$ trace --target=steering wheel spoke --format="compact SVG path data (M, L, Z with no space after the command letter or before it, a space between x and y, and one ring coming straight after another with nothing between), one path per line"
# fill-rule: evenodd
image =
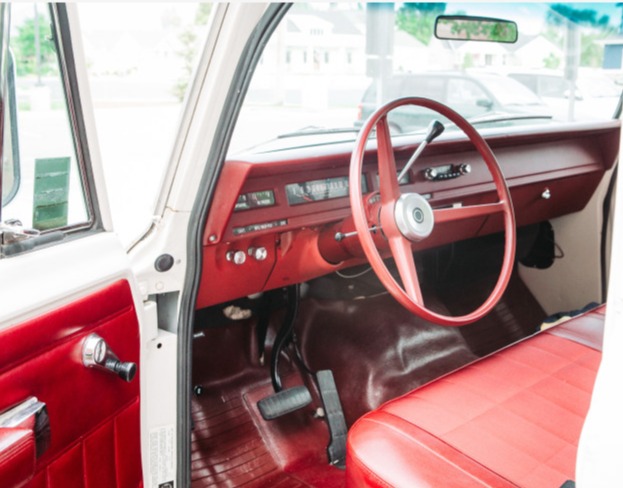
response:
M466 219L491 215L497 213L503 213L505 210L505 202L497 202L495 203L446 208L433 209L433 211L436 224Z
M402 236L396 236L389 239L390 248L405 290L410 299L422 306L424 305L412 251L410 242Z
M398 180L395 160L388 121L386 115L376 123L376 131L378 150L379 184L380 188L381 200L383 204L394 202L400 197L400 189Z

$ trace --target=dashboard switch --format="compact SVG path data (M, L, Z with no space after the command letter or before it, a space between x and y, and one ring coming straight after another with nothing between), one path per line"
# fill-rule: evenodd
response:
M228 261L232 262L237 265L243 265L246 260L246 253L240 250L232 250L227 252L226 257L227 261Z
M262 261L266 259L268 255L268 250L264 247L250 247L248 250L248 255L252 257L256 260L258 261Z
M426 179L431 180L436 180L439 174L438 170L435 168L427 168L425 171L425 175Z

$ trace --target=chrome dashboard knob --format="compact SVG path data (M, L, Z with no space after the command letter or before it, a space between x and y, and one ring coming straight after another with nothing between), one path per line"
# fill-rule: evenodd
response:
M464 163L459 166L459 170L460 174L465 175L471 173L472 169L470 164Z
M227 252L226 257L227 261L232 262L237 265L241 265L245 263L246 259L246 254L244 251L238 250L232 250Z
M252 257L256 260L258 261L262 261L266 259L268 255L268 250L264 247L250 247L248 250L248 255Z
M438 177L439 173L437 169L435 168L427 168L425 171L425 178L432 181L436 179Z

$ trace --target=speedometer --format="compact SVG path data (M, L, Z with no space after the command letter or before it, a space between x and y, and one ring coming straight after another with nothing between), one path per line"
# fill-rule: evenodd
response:
M311 202L326 200L348 196L349 190L349 181L347 176L342 177L337 177L314 180L298 183L289 184L285 186L288 203L291 205L296 205ZM367 186L364 178L362 181L362 191L367 193Z

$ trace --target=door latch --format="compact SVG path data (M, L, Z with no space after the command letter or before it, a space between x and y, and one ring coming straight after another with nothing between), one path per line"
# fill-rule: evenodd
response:
M25 228L19 220L15 219L11 219L0 223L0 257L6 257L31 250L38 246L58 241L63 240L66 235L60 231L51 231L42 233L38 230L34 229Z
M25 228L22 224L22 222L16 219L11 219L4 222L0 225L0 229L2 236L2 244L5 245L13 244L17 242L37 236L41 233L38 230Z
M83 342L82 359L84 366L108 371L117 375L127 382L131 382L135 376L137 369L136 363L130 362L122 362L110 348L104 339L97 334L93 333L88 336Z

